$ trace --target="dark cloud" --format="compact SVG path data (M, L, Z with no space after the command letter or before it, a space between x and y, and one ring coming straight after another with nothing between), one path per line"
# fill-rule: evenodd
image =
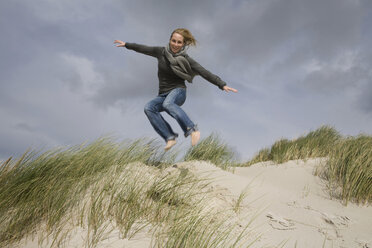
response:
M371 101L372 83L372 56L367 54L355 53L353 54L346 54L346 56L342 56L334 61L326 64L316 65L314 67L306 76L303 82L306 87L317 93L327 95L327 96L334 95L340 97L340 98L353 99L353 103L358 109L370 114L372 107Z
M17 123L15 126L16 129L28 132L32 132L36 129L34 128L30 125L29 124L24 122L19 122L21 123Z
M369 75L369 68L366 68L366 66L356 59L350 58L354 61L342 62L339 64L330 64L320 65L319 67L308 73L304 81L307 86L318 91L326 93L335 93L352 88L356 88L362 81L368 80Z
M368 53L363 55L363 59L361 61L361 66L364 70L364 72L363 77L359 77L357 92L356 102L358 107L367 113L372 116L372 53Z
M372 114L372 86L371 88L372 81L372 77L366 86L363 87L358 99L358 101L360 108L369 114Z
M123 100L133 100L137 98L147 97L148 98L153 96L157 93L158 87L157 70L157 62L154 58L145 56L140 54L133 56L133 51L119 49L116 51L128 62L124 65L120 65L116 70L105 71L103 74L105 78L105 83L101 85L90 99L99 106L106 107L114 105Z
M224 56L232 56L235 58L240 58L247 64L266 63L272 59L274 55L283 50L289 52L293 52L299 49L307 51L311 57L325 59L336 54L343 49L352 47L358 42L360 27L362 10L356 1L350 1L346 0L340 1L335 0L325 1L318 0L314 1L306 1L285 0L281 1L248 1L242 3L238 10L221 16L217 19L215 31L211 40L217 40L226 39L219 44Z

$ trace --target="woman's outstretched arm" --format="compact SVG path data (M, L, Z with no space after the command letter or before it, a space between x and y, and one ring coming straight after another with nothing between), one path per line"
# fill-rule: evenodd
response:
M190 63L191 68L199 75L203 77L203 78L219 87L220 89L225 91L226 92L232 92L236 93L238 92L237 90L226 85L227 84L216 75L212 73L203 67L197 62L195 60L188 56L187 58Z
M148 46L139 44L133 43L124 42L120 40L116 40L115 39L114 44L117 44L116 47L124 47L130 50L133 50L140 53L151 56L155 57L159 57L161 55L162 49L161 47L152 46Z

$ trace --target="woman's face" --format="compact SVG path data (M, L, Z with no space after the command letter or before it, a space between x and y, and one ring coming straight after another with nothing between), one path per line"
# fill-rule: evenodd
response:
M184 39L182 35L177 33L174 33L171 38L170 41L170 47L173 53L175 53L179 52L184 45Z

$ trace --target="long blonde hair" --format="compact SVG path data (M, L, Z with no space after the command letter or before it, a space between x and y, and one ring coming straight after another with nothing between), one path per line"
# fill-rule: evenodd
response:
M171 35L170 38L171 39L174 33L177 33L183 36L184 40L184 44L187 46L192 45L192 46L196 46L196 40L192 34L188 29L182 28L178 28L174 30Z

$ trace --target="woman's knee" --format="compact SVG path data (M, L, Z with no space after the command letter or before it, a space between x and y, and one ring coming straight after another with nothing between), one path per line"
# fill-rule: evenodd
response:
M162 105L163 109L168 112L172 110L176 107L177 107L179 106L174 103L166 101L164 101Z
M144 107L144 111L147 115L148 112L155 112L155 108L151 103L150 101L149 103L147 103Z

